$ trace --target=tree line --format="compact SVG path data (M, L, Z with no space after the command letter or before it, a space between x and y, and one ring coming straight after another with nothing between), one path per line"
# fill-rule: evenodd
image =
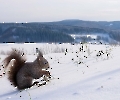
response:
M36 28L26 27L10 27L7 31L0 36L0 42L19 42L17 43L22 42L73 42L73 38L67 34L60 32L53 31L49 29Z

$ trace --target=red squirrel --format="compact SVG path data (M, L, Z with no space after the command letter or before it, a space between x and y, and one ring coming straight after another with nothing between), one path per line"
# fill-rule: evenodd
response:
M49 69L49 64L47 60L43 57L43 55L40 50L36 49L36 51L38 54L36 59L32 62L26 62L26 60L23 52L22 54L21 51L15 49L14 48L4 60L3 63L4 61L4 66L6 69L9 65L8 77L9 81L11 82L13 86L17 87L19 90L29 88L38 82L34 82L33 84L33 79L38 79L44 75L49 78L51 77L49 76L51 76L49 71L47 71L48 67ZM9 64L9 63L14 59L12 66L11 64ZM42 70L43 69L44 69L46 70Z

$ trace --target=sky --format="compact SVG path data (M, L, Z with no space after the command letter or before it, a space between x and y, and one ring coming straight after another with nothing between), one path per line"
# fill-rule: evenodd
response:
M77 19L81 20L98 21L120 21L120 0L0 0L0 22L45 22L58 21L68 19Z

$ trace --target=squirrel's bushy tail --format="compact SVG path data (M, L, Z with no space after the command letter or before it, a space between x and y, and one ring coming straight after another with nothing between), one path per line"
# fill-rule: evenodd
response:
M13 85L16 87L17 85L16 76L21 67L25 64L26 60L24 56L24 53L21 53L20 51L13 49L9 54L4 60L4 67L7 68L8 66L9 65L10 68L8 74L8 78L12 84ZM10 66L9 64L11 60L13 60L14 58L14 61L12 65L10 63Z

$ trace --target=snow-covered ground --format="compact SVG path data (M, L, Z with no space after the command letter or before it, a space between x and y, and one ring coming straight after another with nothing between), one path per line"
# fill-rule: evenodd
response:
M0 63L7 55L7 51L10 51L12 47L13 48L17 48L24 51L27 55L28 61L33 61L36 57L35 52L35 48L39 48L44 52L44 56L48 61L50 64L51 69L49 69L53 78L46 85L39 87L35 86L29 89L28 89L21 91L16 90L10 83L7 79L7 75L0 78L0 100L120 100L120 55L119 57L120 47L118 46L103 45L79 44L72 45L70 44L0 44ZM2 67L0 72L2 76L2 73L3 69L2 70Z

